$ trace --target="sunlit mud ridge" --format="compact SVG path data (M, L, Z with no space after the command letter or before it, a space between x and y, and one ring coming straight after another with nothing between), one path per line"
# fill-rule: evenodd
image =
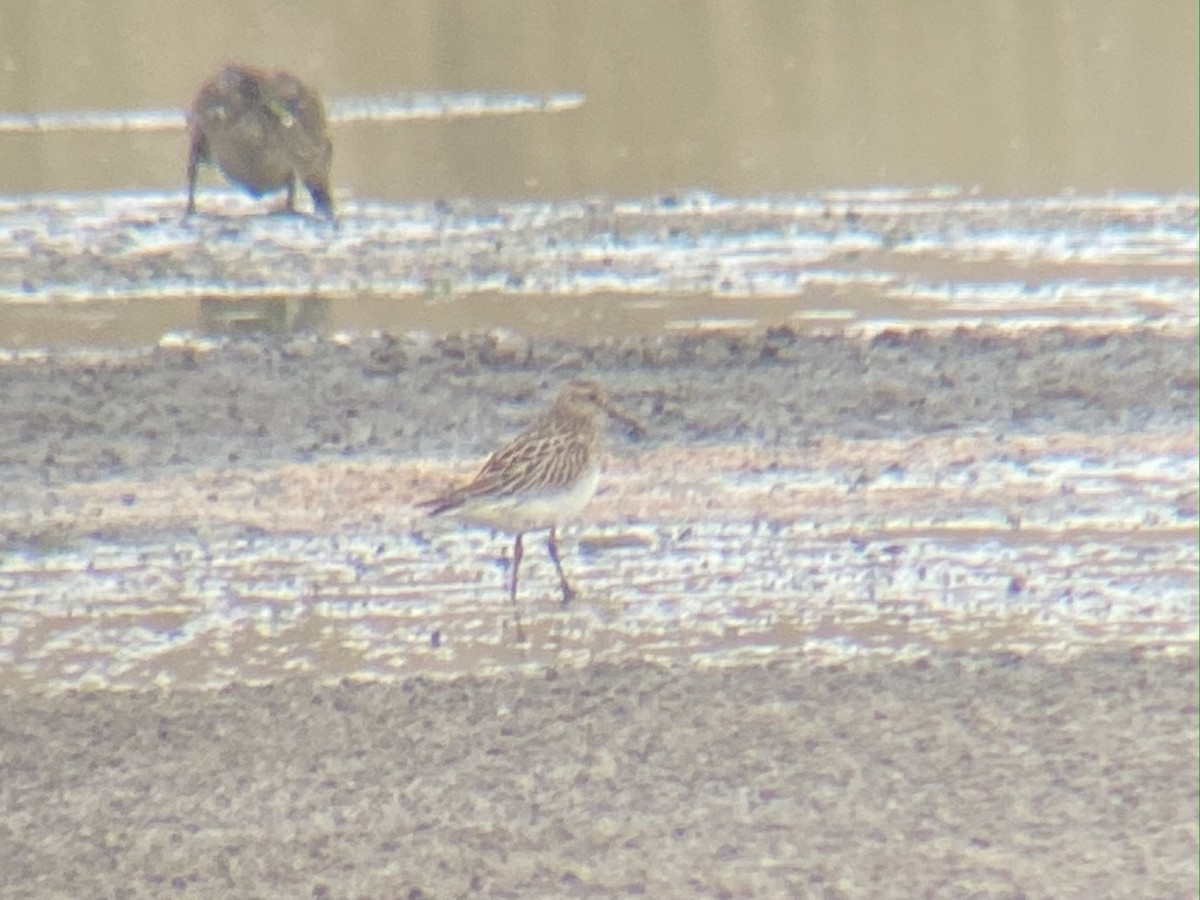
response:
M1020 201L977 198L951 192L840 192L795 199L745 200L699 194L624 201L602 199L543 203L456 203L391 205L339 197L337 225L304 217L268 216L243 197L216 193L210 213L183 221L181 198L173 196L63 197L0 200L0 319L18 337L53 309L58 334L94 330L97 318L145 320L147 303L181 331L219 329L223 309L233 319L252 302L302 307L297 327L442 328L447 321L483 328L501 324L533 333L645 333L649 330L748 329L786 322L802 327L857 326L869 329L974 325L1017 328L1062 324L1116 327L1151 322L1192 328L1197 320L1198 210L1196 197L1066 197ZM266 328L287 329L296 317L273 324L263 315ZM87 315L71 306L87 302Z

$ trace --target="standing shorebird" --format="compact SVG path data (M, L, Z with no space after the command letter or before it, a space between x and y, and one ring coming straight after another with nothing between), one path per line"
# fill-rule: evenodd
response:
M189 148L187 213L195 212L195 190L198 166L205 161L215 164L231 182L238 184L256 198L268 192L287 188L287 211L295 212L296 181L302 182L310 193L317 213L333 217L330 183L332 150L323 103L316 92L289 73L232 64L221 69L201 87L188 113Z
M560 393L552 407L510 442L490 456L472 482L419 505L429 508L429 515L451 514L465 521L515 532L510 597L516 617L518 639L523 639L517 607L519 568L523 554L523 534L528 531L549 529L547 548L559 576L564 606L576 595L561 566L556 530L559 524L580 512L594 494L599 481L605 415L641 434L642 426L615 408L602 387L594 381L579 380L569 383Z

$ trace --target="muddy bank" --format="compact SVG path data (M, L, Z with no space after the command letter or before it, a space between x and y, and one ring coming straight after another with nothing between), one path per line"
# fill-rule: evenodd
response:
M0 475L5 482L50 485L176 467L261 465L268 462L383 457L478 456L521 427L561 382L581 372L600 378L650 430L642 446L725 443L793 447L827 436L868 440L935 433L984 431L994 436L1082 432L1113 434L1163 428L1195 433L1197 392L1196 331L1150 327L1132 329L897 331L870 336L811 334L784 326L755 333L719 333L585 341L530 339L506 332L434 338L419 335L352 339L228 340L117 354L60 351L11 357L0 366L6 425L0 432Z
M880 668L865 662L830 668L778 664L725 671L604 667L477 681L321 687L295 680L268 688L162 694L92 694L0 700L5 820L0 856L8 898L101 895L292 896L862 896L1190 897L1196 889L1196 659L1084 656L1064 667L1011 657Z

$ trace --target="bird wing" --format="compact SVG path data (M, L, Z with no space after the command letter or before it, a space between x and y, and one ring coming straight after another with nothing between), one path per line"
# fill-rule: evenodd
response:
M569 486L585 471L592 455L594 438L588 430L583 431L556 420L546 420L536 424L490 456L473 480L441 497L421 504L430 508L431 516L452 509L475 497L504 497L528 491L551 490Z

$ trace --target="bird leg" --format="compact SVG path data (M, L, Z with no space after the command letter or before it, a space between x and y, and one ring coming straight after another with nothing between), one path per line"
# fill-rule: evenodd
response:
M555 566L560 579L564 606L568 605L577 594L567 581L561 565L555 528L551 527L547 544L549 554Z
M522 643L525 639L520 617L520 613L517 601L519 567L523 556L523 533L517 532L514 544L510 598L513 608L517 641Z
M195 213L195 192L199 162L208 155L206 141L197 129L190 135L188 162L187 166L188 198L185 216Z
M328 182L315 178L306 179L304 183L312 197L316 214L332 219L334 215Z

